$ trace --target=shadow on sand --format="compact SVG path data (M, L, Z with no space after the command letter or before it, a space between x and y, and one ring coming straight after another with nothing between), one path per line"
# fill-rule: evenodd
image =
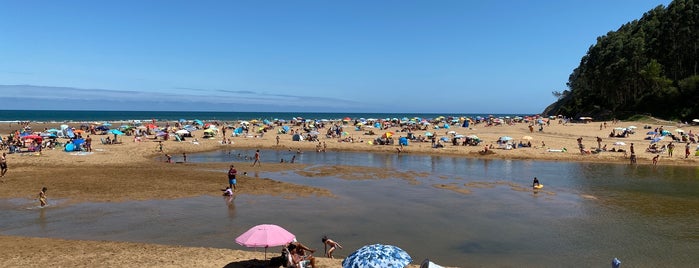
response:
M261 260L257 259L247 260L235 262L230 262L222 268L270 268L272 267L277 268L282 266L282 261L280 257L274 257L268 260Z

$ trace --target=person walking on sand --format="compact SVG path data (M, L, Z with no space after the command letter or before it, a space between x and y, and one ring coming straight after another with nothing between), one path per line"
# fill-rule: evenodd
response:
M688 158L690 154L690 142L687 142L685 146L685 158Z
M657 165L659 157L659 155L656 155L656 156L652 158L652 163L653 165Z
M46 195L47 187L43 187L39 193L38 192L38 197L40 202L40 206L43 207L47 205L47 199Z
M342 246L338 243L330 239L326 236L325 235L322 239L322 241L324 245L325 251L325 255L329 258L334 259L334 257L332 255L336 248L338 248L342 249ZM329 246L329 250L328 248Z
M7 164L6 155L3 151L1 158L0 156L0 177L4 177L8 169Z
M237 187L236 188L237 181L236 179L237 171L233 164L232 166L231 164L229 171L228 170L229 188L233 189L233 191L236 191Z
M257 166L261 166L260 158L260 154L259 150L260 149L256 150L254 158L254 163L253 161L252 167L256 166L254 165L257 164L259 165Z

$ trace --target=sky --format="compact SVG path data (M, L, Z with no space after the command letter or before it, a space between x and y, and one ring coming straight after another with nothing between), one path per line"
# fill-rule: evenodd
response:
M0 0L0 110L80 110L320 112L453 113L539 113L556 100L551 92L565 90L568 77L597 38L641 16L658 5L668 6L669 0L627 0L473 1L469 0L421 1L406 0L396 1L183 1L173 0L66 1Z

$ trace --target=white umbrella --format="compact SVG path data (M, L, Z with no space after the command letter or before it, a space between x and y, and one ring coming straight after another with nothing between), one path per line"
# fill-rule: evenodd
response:
M189 134L189 131L182 129L183 130L179 130L174 133L182 135L186 134Z
M623 146L627 145L625 143L621 141L618 141L614 143L614 145Z
M684 130L680 129L675 129L676 132L680 133L684 133Z

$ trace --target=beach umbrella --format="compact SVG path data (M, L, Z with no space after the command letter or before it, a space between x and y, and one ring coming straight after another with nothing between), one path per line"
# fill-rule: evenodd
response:
M392 132L387 132L383 134L382 137L385 138L390 138L395 134Z
M22 136L21 139L25 140L29 139L34 140L40 143L41 143L43 139L44 138L39 135L25 135L27 136Z
M631 125L633 126L626 127L629 129L635 129L638 127Z
M39 134L42 137L50 137L54 138L57 137L55 133L43 132Z
M112 126L112 124L108 122L104 122L103 124L102 122L102 126L104 126L108 127Z
M375 244L361 247L343 260L342 265L343 268L377 268L394 267L399 268L406 267L412 260L408 253L398 247L390 245Z
M204 133L211 133L211 134L215 133L215 129L210 128L205 130L204 129Z
M675 129L675 132L682 133L684 133L684 130L680 129Z
M191 133L187 130L184 129L180 130L179 130L174 133L181 135L183 135Z
M699 119L693 119L692 121L696 123L699 123Z
M109 130L109 127L102 125L103 126L98 126L94 129L100 131L105 131Z
M60 131L59 130L54 128L50 129L49 128L46 132L52 133L56 133Z
M614 143L614 145L623 146L627 145L625 143L621 141L618 141Z
M459 134L454 136L456 138L462 138L465 136L460 134Z
M251 248L258 248L262 247L265 248L265 259L266 257L266 252L268 247L281 246L291 242L295 239L295 235L294 235L278 225L268 224L262 224L253 227L236 238L235 241L240 245Z
M116 129L113 129L108 132L115 135L124 135L124 133Z
M522 139L525 140L531 140L534 138L530 136L523 136Z
M186 119L182 118L178 120L179 123L183 123L186 122Z
M622 131L627 130L625 128L617 127L618 128L614 128L614 130L618 131Z
M466 137L473 139L479 139L479 137L477 135L473 134L469 135Z
M447 134L455 135L456 133L456 131L448 131Z
M160 131L156 133L156 136L161 137L167 135L167 133L163 131Z
M197 119L193 120L194 124L199 125L204 125L204 124L201 120Z
M318 135L321 134L317 131L311 131L310 130L309 135Z
M650 131L645 134L650 135L654 135L658 134L658 133L654 131Z
M502 136L504 137L500 137L499 140L504 141L509 141L513 139L512 137L506 136Z
M433 136L433 133L429 132L425 132L425 136L429 137Z
M652 139L650 143L652 143L650 144L656 143L660 141L665 137L663 136L659 137L657 137Z

